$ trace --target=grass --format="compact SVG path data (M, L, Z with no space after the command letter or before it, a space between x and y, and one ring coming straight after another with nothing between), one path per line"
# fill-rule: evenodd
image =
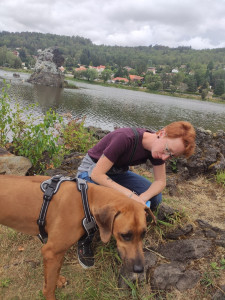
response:
M117 253L115 240L111 239L110 244L105 245L96 237L94 242L96 266L91 270L86 271L81 268L78 262L76 252L76 245L73 246L66 254L61 273L67 278L68 284L65 288L56 290L57 300L130 300L134 299L141 300L157 299L168 300L193 300L211 300L214 293L220 286L225 284L225 265L224 248L218 247L213 256L196 260L192 263L192 268L200 271L202 276L196 287L182 293L176 290L166 291L168 292L160 291L156 294L151 288L150 284L144 282L141 284L130 282L126 282L131 289L118 288L118 280L121 263ZM43 300L42 290L43 280L43 270L42 259L40 250L42 246L38 238L18 233L13 230L0 225L0 300ZM173 197L169 195L166 189L163 194L164 202L170 206L182 212L177 214L172 218L160 223L156 226L149 226L148 230L144 243L147 248L157 247L158 244L163 241L163 237L165 233L178 225L182 225L192 222L197 218L201 218L215 226L225 229L224 218L225 205L224 201L225 197L225 190L223 186L209 181L204 177L200 177L194 180L183 182L178 185L178 195ZM165 261L164 257L157 256L159 260Z

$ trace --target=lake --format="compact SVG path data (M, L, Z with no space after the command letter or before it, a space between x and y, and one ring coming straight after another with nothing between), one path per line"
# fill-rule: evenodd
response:
M85 116L85 125L99 127L110 131L117 127L135 126L140 127L159 129L171 122L181 120L189 121L195 126L211 130L214 132L220 129L225 130L225 104L219 104L203 101L166 96L147 93L97 85L80 82L75 83L79 89L62 89L58 88L34 85L26 82L31 74L20 73L20 78L13 78L13 72L0 70L0 90L3 85L3 77L11 84L8 93L12 101L17 101L23 106L38 102L39 106L34 109L33 114L41 115L51 108L60 114L70 112L74 118L81 118Z

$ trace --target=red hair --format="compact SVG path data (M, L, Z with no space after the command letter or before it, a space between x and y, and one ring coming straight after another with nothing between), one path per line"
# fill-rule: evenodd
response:
M183 153L183 155L187 158L191 156L194 153L196 144L195 145L196 134L195 130L191 123L184 121L179 121L171 123L164 128L167 137L172 139L173 138L182 138L182 139L185 149Z

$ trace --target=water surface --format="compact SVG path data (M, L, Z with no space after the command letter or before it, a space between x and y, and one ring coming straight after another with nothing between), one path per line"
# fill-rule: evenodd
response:
M80 89L64 89L35 85L25 82L30 75L26 74L20 74L20 78L13 78L13 73L0 70L0 87L3 83L2 78L6 78L11 84L9 91L10 98L14 101L19 101L24 107L29 104L39 102L39 107L35 108L35 114L42 114L51 107L59 113L70 112L74 118L86 117L85 124L95 126L104 129L112 130L116 127L134 126L158 129L173 121L182 120L190 121L194 126L212 130L214 132L220 129L225 130L225 104L219 104L203 101L166 96L115 88L77 82L75 83Z

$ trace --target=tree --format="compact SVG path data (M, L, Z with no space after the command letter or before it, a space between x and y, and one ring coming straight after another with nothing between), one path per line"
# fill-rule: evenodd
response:
M225 81L222 79L221 79L217 81L216 84L214 92L215 94L220 96L220 95L224 94L225 90Z
M205 99L208 94L208 90L206 89L202 89L201 94L201 95L202 100L206 100Z
M113 73L110 69L106 69L104 70L103 70L101 74L101 78L103 79L104 83L108 80L112 78L111 77Z
M195 78L193 76L189 75L189 76L185 78L185 83L187 84L188 88L187 90L190 92L196 92L197 88L197 84Z
M94 69L87 69L86 71L82 71L85 73L83 73L84 75L88 80L89 81L94 81L97 77L98 79L98 72Z

